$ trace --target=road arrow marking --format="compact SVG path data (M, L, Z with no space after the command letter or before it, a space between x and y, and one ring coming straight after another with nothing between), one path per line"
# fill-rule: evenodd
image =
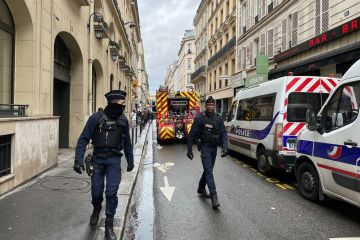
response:
M175 189L175 187L170 187L168 181L167 176L164 176L164 183L165 187L160 187L160 189L165 196L168 200L170 203Z

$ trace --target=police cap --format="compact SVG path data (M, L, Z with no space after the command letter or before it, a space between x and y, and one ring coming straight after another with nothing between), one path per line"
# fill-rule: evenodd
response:
M215 105L215 101L212 96L209 96L206 101L205 103L207 104L210 103L214 103Z
M105 96L107 100L108 101L109 101L113 100L118 99L124 100L126 97L127 93L125 91L119 90L113 90L105 94Z

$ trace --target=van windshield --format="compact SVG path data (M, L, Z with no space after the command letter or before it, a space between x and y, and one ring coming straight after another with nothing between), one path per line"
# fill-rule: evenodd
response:
M306 120L306 113L307 109L312 108L316 114L318 113L329 95L328 93L316 93L298 92L294 92L289 94L287 112L287 121L290 122L305 122Z

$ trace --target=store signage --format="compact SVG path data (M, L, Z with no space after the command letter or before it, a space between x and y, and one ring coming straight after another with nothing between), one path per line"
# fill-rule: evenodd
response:
M306 51L310 49L332 41L343 36L347 35L360 29L360 17L357 18L349 21L324 33L319 35L292 48L282 52L274 56L274 60L276 61L280 61L287 58Z
M256 75L248 78L245 81L245 88L251 87L267 81L268 81L268 74L269 70L268 57L265 55L259 55L257 56L256 57Z

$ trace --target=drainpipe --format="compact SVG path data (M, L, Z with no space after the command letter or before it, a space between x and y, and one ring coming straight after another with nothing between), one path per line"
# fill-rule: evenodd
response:
M89 56L88 65L88 115L91 116L92 114L93 95L92 92L92 76L93 58L92 54L93 36L94 29L93 20L93 16L90 15L94 12L94 1L90 1L89 16L91 16L89 19L89 40L88 51Z

